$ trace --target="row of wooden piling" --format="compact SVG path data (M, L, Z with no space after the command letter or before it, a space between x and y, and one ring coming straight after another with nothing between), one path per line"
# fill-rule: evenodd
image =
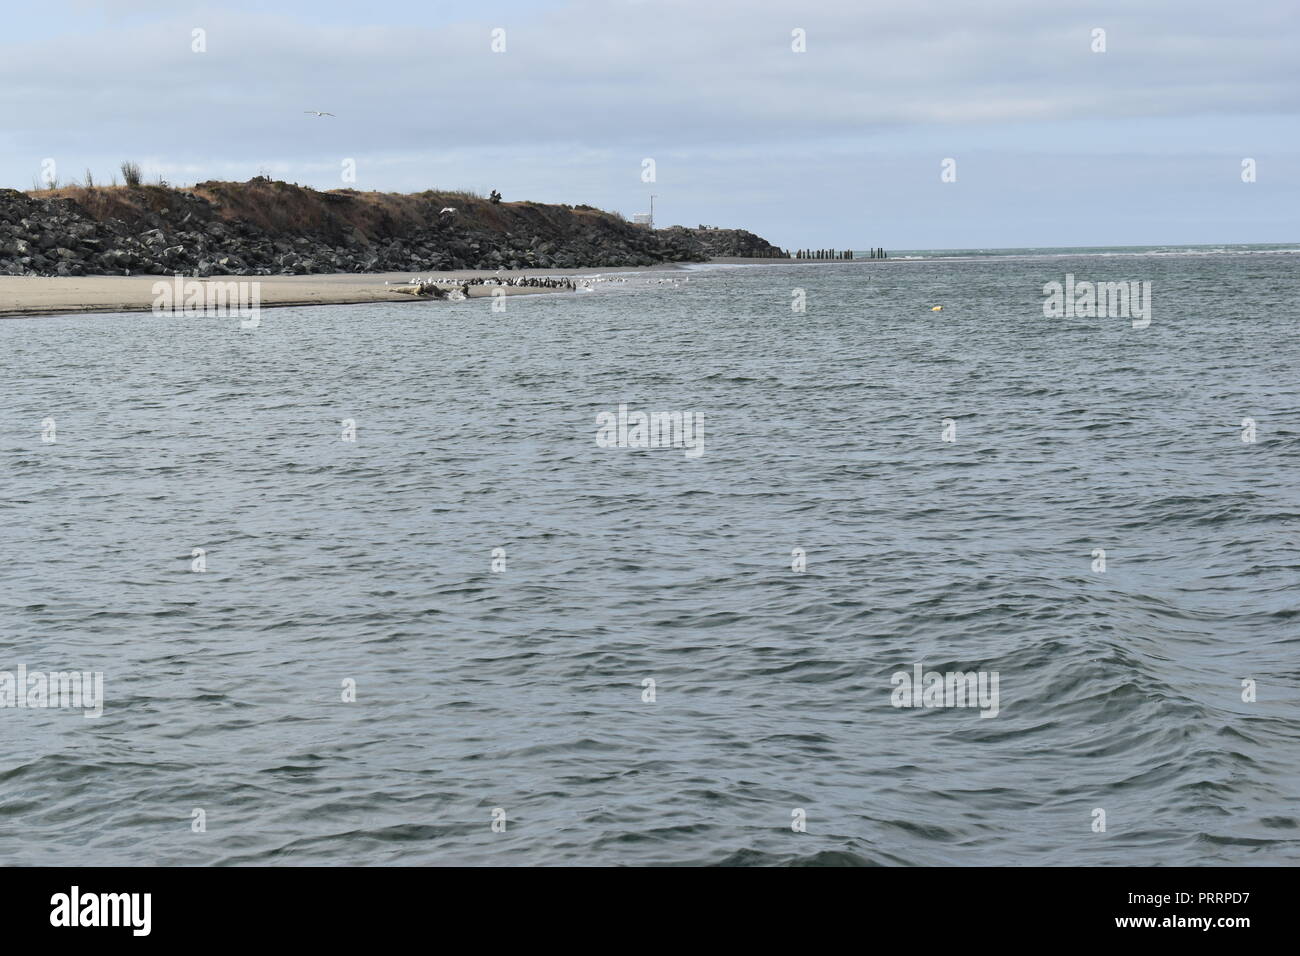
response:
M830 261L847 260L852 260L857 257L855 251L851 250L817 249L799 249L792 254L789 250L782 250L783 258L802 260L826 260ZM868 259L887 259L887 253L881 246L869 250Z

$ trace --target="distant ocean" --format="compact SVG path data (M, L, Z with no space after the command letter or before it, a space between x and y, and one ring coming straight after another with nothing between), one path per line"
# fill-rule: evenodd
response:
M1131 246L1015 248L999 249L967 249L887 250L889 257L899 259L950 259L1026 257L1129 256L1206 255L1230 254L1241 255L1267 253L1300 253L1300 241L1292 243ZM867 250L855 253L858 258L868 258Z
M272 309L249 331L233 319L81 314L0 322L0 673L103 673L103 716L39 705L0 708L0 855L9 864L190 864L1293 865L1300 860L1300 280L1293 246L911 252L912 262L692 268L603 284L596 294L511 297L501 313L487 300ZM1148 324L1118 315L1044 317L1044 285L1077 281L1150 283ZM636 447L639 411L700 423L698 457L681 447ZM970 673L997 704L961 705L943 680Z

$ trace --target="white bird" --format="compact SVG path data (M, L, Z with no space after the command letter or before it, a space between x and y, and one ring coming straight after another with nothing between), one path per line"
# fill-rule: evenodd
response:
M328 112L317 111L311 110L307 110L303 113L314 115L318 117L329 116L335 116L335 114Z

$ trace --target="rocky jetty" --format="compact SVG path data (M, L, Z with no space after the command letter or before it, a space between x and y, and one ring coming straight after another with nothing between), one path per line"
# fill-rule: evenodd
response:
M286 275L475 269L576 268L648 265L664 262L699 261L714 255L748 255L750 249L775 249L760 238L741 230L652 230L591 207L493 201L464 193L389 194L348 190L321 191L259 177L244 183L206 182L187 190L160 186L71 187L32 194L0 189L0 274L58 276L103 275Z
M685 248L700 259L715 257L785 258L788 254L761 237L742 229L725 229L702 225L696 228L674 226L657 231L657 235L675 247Z

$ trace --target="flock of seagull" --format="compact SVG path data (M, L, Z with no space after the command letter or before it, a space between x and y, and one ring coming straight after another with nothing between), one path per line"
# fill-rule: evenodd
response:
M502 278L495 274L491 277L473 277L463 280L411 277L406 284L452 284L520 286L558 288L572 288L604 282L623 284L629 281L626 277L608 277L602 276L569 278L565 277L533 276L519 276ZM668 284L677 285L682 282L690 282L689 278L680 279L670 278L644 279L644 283ZM385 285L390 285L392 281L385 281Z
M624 276L557 277L549 276L524 276L502 277L499 269L491 276L472 277L467 279L438 279L432 276L425 278L414 276L402 284L419 295L428 295L436 298L457 301L470 297L470 286L523 287L558 289L589 293L594 292L597 283L626 284L630 279ZM647 284L670 285L677 288L681 283L690 282L689 278L647 278L642 281ZM386 280L385 286L394 284Z

